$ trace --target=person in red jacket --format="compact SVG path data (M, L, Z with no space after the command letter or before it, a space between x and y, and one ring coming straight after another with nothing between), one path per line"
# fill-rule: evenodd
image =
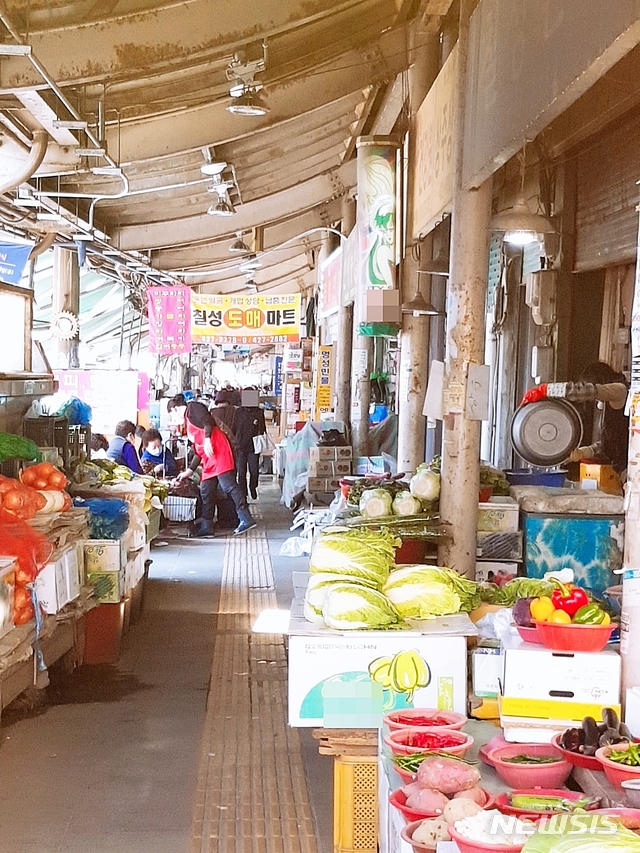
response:
M216 422L204 404L197 402L187 402L183 394L178 394L169 401L167 409L184 422L188 438L192 443L195 456L186 470L179 477L190 477L198 464L202 464L201 493L203 507L201 521L198 527L198 535L213 535L213 522L217 487L233 500L240 523L234 531L234 535L240 535L257 525L250 512L245 495L237 482L234 458L230 442L226 435Z

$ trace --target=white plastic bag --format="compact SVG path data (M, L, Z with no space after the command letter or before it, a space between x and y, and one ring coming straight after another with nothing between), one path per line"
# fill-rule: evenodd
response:
M298 557L302 556L306 556L310 554L312 544L310 540L300 537L290 537L282 543L279 552L280 556Z

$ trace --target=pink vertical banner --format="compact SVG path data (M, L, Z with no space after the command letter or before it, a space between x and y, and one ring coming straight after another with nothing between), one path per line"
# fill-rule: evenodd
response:
M151 354L167 355L191 352L192 346L191 335L191 292L188 286L163 286L148 288L149 350Z

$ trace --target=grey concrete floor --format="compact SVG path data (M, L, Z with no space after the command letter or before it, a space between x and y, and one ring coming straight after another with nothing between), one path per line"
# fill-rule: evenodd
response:
M49 701L34 714L7 716L0 728L0 853L186 853L189 847L196 776L211 664L211 658L224 545L224 540L172 540L164 547L154 547L142 619L130 629L117 667L84 667L49 691ZM332 759L318 755L316 743L307 730L303 734L303 751L321 853L331 851ZM267 486L261 490L280 607L288 607L292 597L291 571L306 569L306 561L278 556L281 543L289 534L290 513L277 503L277 489Z

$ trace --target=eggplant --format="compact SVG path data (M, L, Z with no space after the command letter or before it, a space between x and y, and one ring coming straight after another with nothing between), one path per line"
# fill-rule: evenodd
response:
M582 729L584 733L584 755L593 756L598 748L600 736L606 732L606 726L604 731L600 734L598 725L593 717L587 716L582 720Z
M602 716L603 722L606 726L608 730L612 729L619 732L620 722L619 717L614 709L608 707L603 709Z
M622 738L629 742L633 742L633 736L629 728L625 723L621 722L619 728L619 733Z
M560 746L565 749L571 752L580 753L584 744L584 731L580 728L569 728L563 732L560 741Z
M608 728L599 738L599 747L610 746L621 742L621 738L619 733L617 729L613 728Z
M530 605L535 597L526 597L517 600L513 607L512 613L513 619L516 625L521 627L530 628L535 627L531 616Z

